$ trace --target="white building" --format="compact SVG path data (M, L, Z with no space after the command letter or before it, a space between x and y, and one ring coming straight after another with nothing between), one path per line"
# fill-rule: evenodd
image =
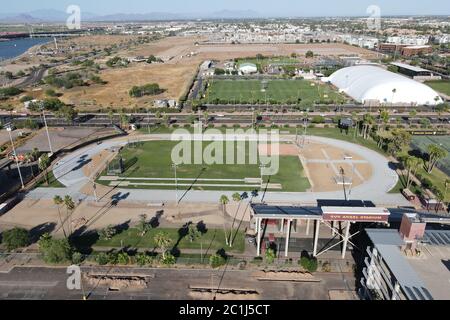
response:
M359 65L351 67L340 69L328 78L324 78L323 81L330 82L355 100L363 104L371 102L376 102L380 104L427 105L435 105L443 103L442 99L436 91L426 85L401 75L390 72L380 67L372 65Z
M244 63L240 65L239 68L240 73L244 75L247 74L253 74L258 72L258 69L256 65L252 63Z

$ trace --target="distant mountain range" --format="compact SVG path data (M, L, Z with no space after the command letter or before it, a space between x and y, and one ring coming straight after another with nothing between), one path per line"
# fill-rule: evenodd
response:
M154 12L138 14L126 14L122 13L106 15L98 15L87 12L81 12L81 16L82 20L92 22L96 21L100 22L139 21L151 21L174 20L199 19L232 19L255 18L262 18L263 16L256 11L248 10L237 11L231 10L223 10L218 12L208 13L200 13L182 14L162 12ZM65 22L69 15L63 11L53 10L37 10L32 12L22 13L0 13L0 23L33 23L56 22Z

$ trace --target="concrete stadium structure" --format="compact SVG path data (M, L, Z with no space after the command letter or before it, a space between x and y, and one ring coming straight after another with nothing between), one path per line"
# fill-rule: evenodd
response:
M380 67L372 65L359 65L338 70L328 78L323 81L330 82L341 90L340 91L345 93L357 101L364 104L373 102L381 104L398 105L437 105L443 103L443 101L439 94L431 88L423 84L398 74L386 70Z

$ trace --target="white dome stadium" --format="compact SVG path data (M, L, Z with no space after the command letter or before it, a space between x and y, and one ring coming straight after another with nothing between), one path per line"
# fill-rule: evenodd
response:
M377 101L382 104L399 104L422 105L435 105L443 103L443 101L439 94L431 88L423 84L403 76L372 65L359 65L338 70L325 80L331 83L358 102L365 103L369 101Z

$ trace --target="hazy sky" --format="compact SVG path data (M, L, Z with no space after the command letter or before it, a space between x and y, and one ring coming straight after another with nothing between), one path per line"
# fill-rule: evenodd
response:
M2 0L0 12L10 13L28 12L41 9L53 9L64 11L71 4L79 5L83 11L99 14L128 13L166 12L177 13L205 13L223 10L253 10L266 15L301 16L315 16L366 15L366 8L373 4L380 6L383 15L450 15L450 0L444 0L327 0L206 0L89 0L20 0L10 1Z

